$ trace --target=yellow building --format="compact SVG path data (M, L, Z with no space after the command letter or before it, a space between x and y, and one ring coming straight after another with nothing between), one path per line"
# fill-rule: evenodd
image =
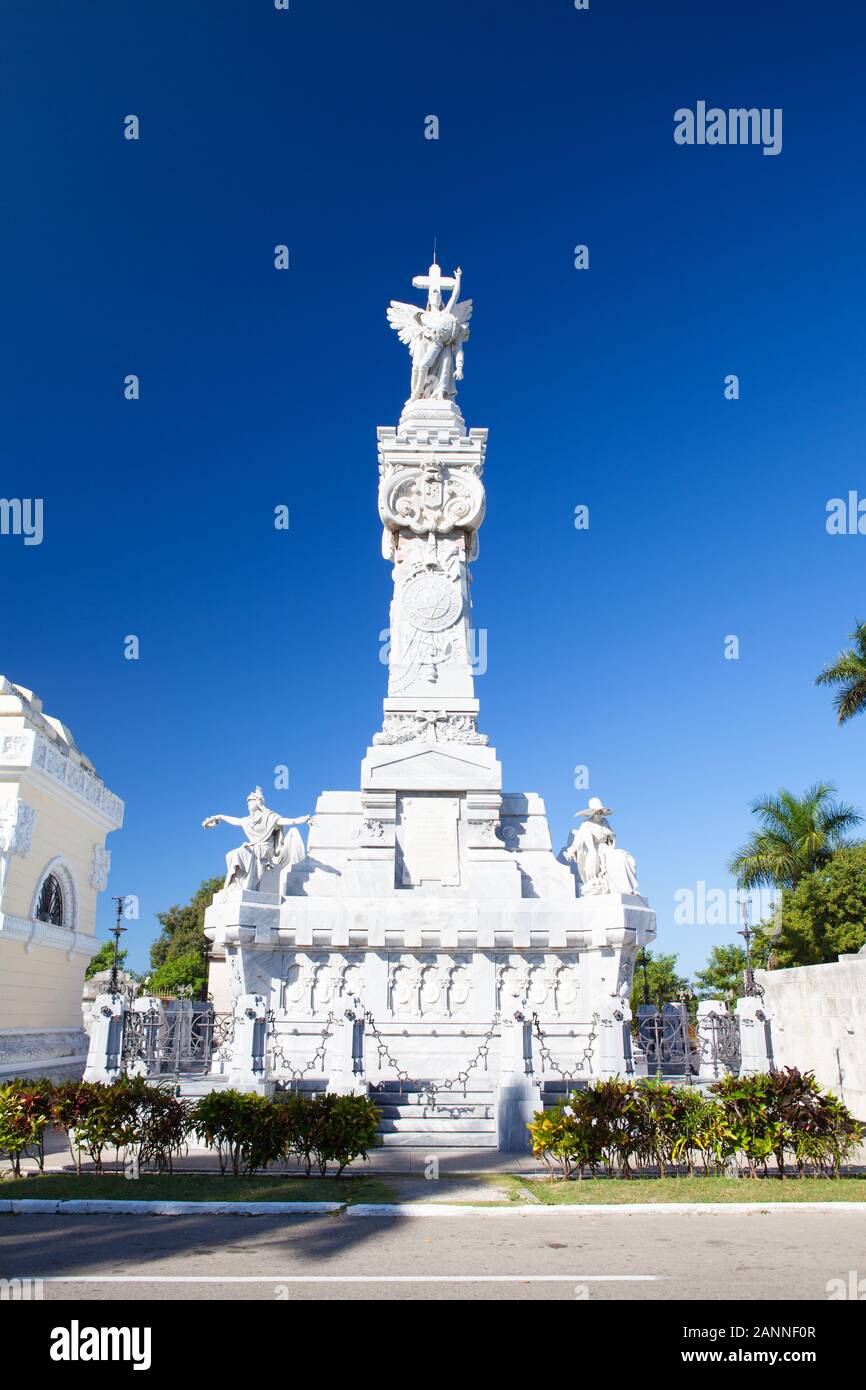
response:
M105 845L106 835L122 824L124 805L103 783L65 725L43 712L41 701L30 691L0 676L0 1075L81 1074L87 1050L81 1006L84 971L99 945L94 936L97 895L107 887L110 854Z

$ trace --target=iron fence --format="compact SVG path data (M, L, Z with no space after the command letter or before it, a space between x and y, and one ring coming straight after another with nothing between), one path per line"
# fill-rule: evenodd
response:
M225 1015L215 1016L212 1003L179 999L166 1001L159 1007L142 1010L128 1009L124 1017L122 1048L122 1068L127 1073L136 1071L147 1076L205 1072L209 1070L215 1045L225 1047L229 1042L230 1017ZM219 1020L219 1039L217 1043L217 1020Z
M666 1007L662 1010L650 1005L642 1005L638 1008L637 1031L637 1041L646 1058L647 1075L667 1078L688 1076L690 1072L691 1047L688 1030L688 1017L685 1009Z
M738 1074L741 1066L741 1043L739 1025L739 1020L736 1015L718 1013L711 1011L704 1016L704 1022L708 1030L709 1058L706 1057L706 1047L704 1054L704 1064L709 1061L716 1076L720 1077L727 1072Z

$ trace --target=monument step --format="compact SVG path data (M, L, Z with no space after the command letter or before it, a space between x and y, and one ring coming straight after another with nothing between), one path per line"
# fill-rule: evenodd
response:
M496 1111L492 1103L463 1104L459 1106L451 1105L393 1105L374 1100L382 1117L386 1119L404 1118L422 1120L426 1117L444 1119L474 1118L479 1119L492 1119Z
M377 1103L385 1105L410 1105L418 1108L430 1105L440 1107L473 1104L485 1105L494 1103L494 1094L489 1091L465 1091L461 1089L458 1093L452 1090L427 1090L415 1093L392 1091L370 1091L370 1097Z
M173 1073L148 1078L151 1084L163 1086L170 1085L180 1087L180 1096L184 1099L196 1099L208 1094L213 1090L224 1089L228 1087L228 1075L181 1073L176 1079Z
M402 1132L409 1133L413 1132L448 1133L475 1132L480 1133L493 1133L495 1126L492 1119L483 1117L463 1117L459 1118L427 1116L411 1118L384 1118L379 1122L378 1133L383 1134Z
M447 1087L432 1079L429 1083L407 1083L402 1086L398 1083L384 1083L370 1087L370 1094L373 1099L377 1097L387 1100L399 1097L401 1103L415 1103L422 1104L434 1092L439 1102L443 1098L451 1098L457 1101L476 1098L492 1100L495 1089L488 1083L469 1083L457 1087L451 1086Z
M412 1132L400 1131L380 1134L382 1146L389 1148L420 1148L426 1150L442 1150L462 1148L469 1149L495 1149L499 1146L496 1132L485 1133L476 1131L471 1132L427 1131Z

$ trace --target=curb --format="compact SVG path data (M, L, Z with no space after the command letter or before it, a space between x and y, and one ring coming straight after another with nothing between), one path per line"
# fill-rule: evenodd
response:
M196 1214L252 1216L270 1214L286 1215L329 1214L343 1211L346 1203L332 1202L217 1202L160 1201L92 1199L88 1200L13 1199L0 1202L0 1213L62 1215L68 1214L107 1215L121 1214L165 1216Z
M866 1212L866 1202L790 1202L717 1203L691 1203L535 1205L485 1206L466 1204L427 1203L381 1204L355 1204L346 1208L346 1215L363 1217L460 1216L498 1216L525 1215L534 1217L589 1216L593 1215L706 1214L710 1215L755 1213L765 1215L787 1211L829 1212L834 1210Z
M511 1216L548 1217L610 1215L688 1214L692 1215L747 1214L769 1215L785 1212L866 1212L866 1202L666 1203L643 1204L515 1205L504 1206L443 1203L349 1204L342 1202L199 1202L184 1201L11 1199L0 1201L0 1214L89 1215L138 1215L165 1216L202 1214L247 1216L344 1214L350 1217L416 1217Z

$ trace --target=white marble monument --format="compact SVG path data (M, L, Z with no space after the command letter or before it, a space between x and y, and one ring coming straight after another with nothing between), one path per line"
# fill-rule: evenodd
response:
M655 916L638 892L633 858L617 846L602 802L590 801L577 834L559 859L554 853L542 798L534 792L503 792L501 766L481 727L473 677L471 573L485 508L484 471L487 429L467 429L455 399L473 302L460 300L461 271L445 278L436 264L413 284L428 291L426 307L392 302L387 318L412 356L410 392L397 427L379 427L379 504L383 551L393 578L387 691L381 726L371 736L356 790L322 792L302 855L299 834L257 800L248 818L213 817L244 828L245 844L229 854L226 886L207 912L206 930L214 945L215 976L225 970L233 1001L264 1000L269 1011L267 1073L270 1082L304 1079L347 1086L347 1013L353 1016L353 1089L385 1081L450 1083L451 1100L473 1092L498 1143L509 1148L521 1140L503 1110L506 1095L518 1118L538 1101L540 1085L628 1070L628 1002L635 952L655 931ZM411 1121L396 1113L389 1142L471 1142L476 1131Z

